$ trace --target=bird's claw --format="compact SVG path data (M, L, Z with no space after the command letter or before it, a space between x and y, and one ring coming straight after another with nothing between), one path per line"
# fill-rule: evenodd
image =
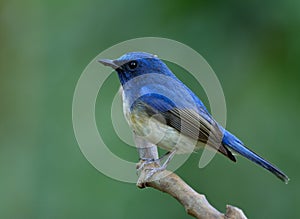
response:
M146 182L150 180L153 176L155 174L162 171L166 170L166 166L162 166L158 167L150 168L145 169L146 173L144 179Z
M137 168L137 170L136 170L138 175L139 175L139 173L143 170L146 165L150 165L151 164L155 165L159 165L159 160L157 160L150 158L140 158L139 164L138 162L136 169Z
M166 170L168 164L173 157L176 152L176 149L174 149L162 157L158 159L145 158L141 158L140 161L137 166L137 173L139 176L138 182L137 184L140 188L144 188L147 182L156 180L158 179L153 178L154 175L165 170ZM164 157L167 157L166 161L161 165L160 163ZM158 176L161 177L162 177L162 175Z
M166 169L166 166L150 167L145 167L145 165L143 165L143 167L140 171L139 178L137 183L138 187L143 188L147 187L146 186L147 181L148 182L157 180L158 179L154 178L154 175L163 171ZM161 177L160 175L159 178Z

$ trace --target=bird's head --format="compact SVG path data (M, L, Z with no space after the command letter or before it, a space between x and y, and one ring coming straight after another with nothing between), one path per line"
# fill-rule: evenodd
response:
M99 60L99 62L106 66L110 66L117 71L120 81L122 85L135 77L140 76L144 74L148 74L153 73L162 74L170 76L174 76L164 62L162 61L155 55L143 52L131 52L125 54L116 60L104 59Z

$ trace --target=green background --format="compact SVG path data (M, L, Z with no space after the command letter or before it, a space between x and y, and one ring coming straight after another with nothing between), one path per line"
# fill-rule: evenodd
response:
M206 195L209 201L223 212L227 203L241 207L249 218L295 218L299 216L300 189L299 156L300 90L299 86L300 74L300 3L295 1L161 1L76 1L29 1L1 0L0 5L0 75L0 218L10 219L19 218L73 218L190 218L176 200L167 195L152 189L140 190L133 184L116 181L105 176L92 167L80 151L73 132L71 115L73 94L77 81L86 65L103 50L119 42L133 38L147 36L165 37L185 43L200 53L214 69L223 87L227 104L227 128L237 135L252 149L277 165L289 175L291 181L287 186L263 169L240 157L236 165L219 155L204 169L198 168L200 154L195 154L176 172L198 191ZM97 115L98 125L106 124L105 139L115 154L134 162L138 158L135 150L118 140L108 119ZM111 98L119 85L116 75L111 75L105 103L97 103L97 112L105 114L109 111ZM200 97L206 98L191 77L186 82Z

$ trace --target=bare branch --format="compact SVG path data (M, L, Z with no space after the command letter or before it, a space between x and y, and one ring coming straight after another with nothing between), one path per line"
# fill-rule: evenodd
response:
M227 209L225 215L217 210L209 203L204 195L198 193L193 189L178 176L175 174L167 170L158 171L149 177L149 172L154 168L159 167L159 164L154 162L144 163L144 161L139 161L141 162L136 166L141 169L139 172L139 179L136 185L140 188L151 187L160 191L167 193L172 196L180 202L184 207L188 214L192 215L196 218L207 219L226 219L230 218L235 219L247 219L242 210L238 208L233 206L227 205ZM158 158L157 147L154 145L139 138L135 136L135 140L141 158L156 159Z

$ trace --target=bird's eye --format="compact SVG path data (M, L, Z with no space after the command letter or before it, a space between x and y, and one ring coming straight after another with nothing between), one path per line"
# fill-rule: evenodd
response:
M136 61L130 61L128 64L129 71L130 70L134 70L138 65Z

